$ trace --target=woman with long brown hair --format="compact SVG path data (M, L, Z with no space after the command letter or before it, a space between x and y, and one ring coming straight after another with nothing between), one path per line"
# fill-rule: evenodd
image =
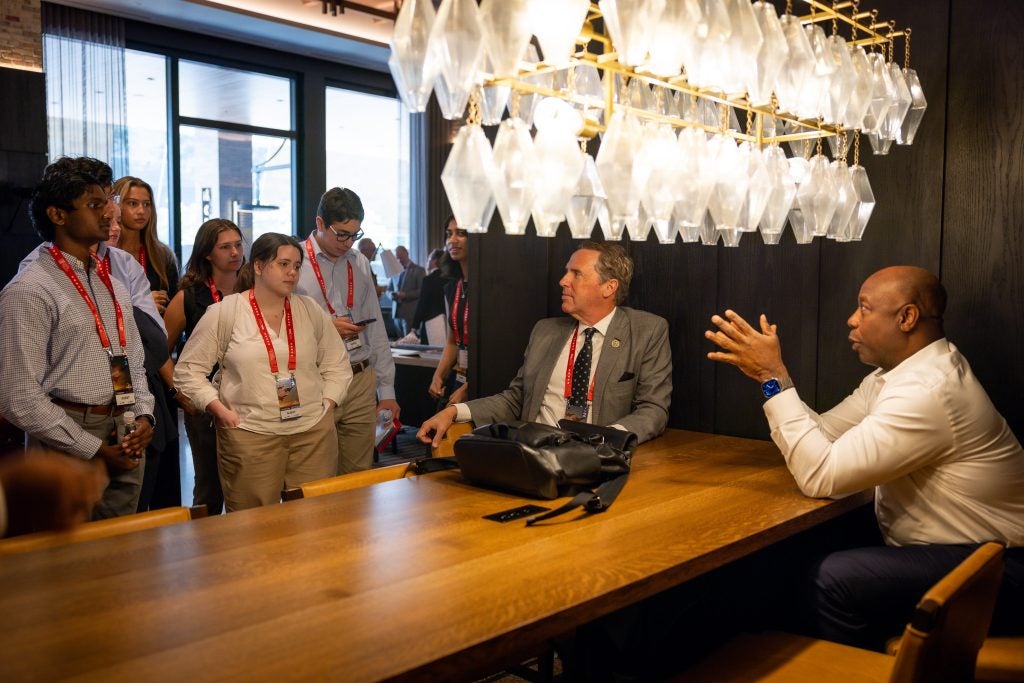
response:
M159 240L157 234L157 217L153 207L154 197L151 185L136 177L124 176L114 184L113 193L120 198L121 216L121 235L117 246L133 255L146 272L158 311L163 316L167 305L178 290L178 264L173 251Z
M238 273L244 263L244 247L241 232L235 224L227 219L218 218L206 221L199 229L191 256L180 284L180 289L168 306L164 316L170 350L177 346L183 336L186 342L208 307L234 292ZM193 494L193 505L205 504L210 514L219 514L223 511L224 498L217 467L216 430L213 416L209 413L195 409L188 400L182 402L186 407L184 422L191 449L195 475Z

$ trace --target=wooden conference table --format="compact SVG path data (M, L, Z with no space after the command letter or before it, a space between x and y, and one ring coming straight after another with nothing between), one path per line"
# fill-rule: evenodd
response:
M868 493L833 502L801 496L773 443L682 431L672 431L639 449L628 484L609 512L584 518L574 514L528 529L522 521L499 524L481 517L533 501L470 487L454 472L437 473L60 548L0 559L0 680L252 680L277 679L366 681L391 678L452 679L497 670L525 652L541 650L548 639L860 506L870 498Z

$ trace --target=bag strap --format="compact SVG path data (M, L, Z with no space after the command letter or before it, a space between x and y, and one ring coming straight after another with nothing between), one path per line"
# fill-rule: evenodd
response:
M414 461L409 464L409 471L418 475L454 469L458 469L459 465L454 457L440 457L436 458L422 458Z
M628 476L627 472L600 484L595 490L584 490L576 494L569 502L558 508L530 518L526 520L526 526L532 526L538 522L560 516L582 506L589 513L603 512L609 508L625 486ZM442 458L421 458L410 463L408 470L417 475L460 468L455 457L444 457Z
M218 353L217 364L222 366L224 358L228 349L237 314L237 308L241 297L238 293L224 298L220 304L217 330L218 348Z
M584 507L585 511L589 513L602 512L609 508L624 487L628 476L628 471L601 484L594 490L585 490L578 493L567 503L557 509L526 519L526 526L531 526L539 522L560 516L580 507Z

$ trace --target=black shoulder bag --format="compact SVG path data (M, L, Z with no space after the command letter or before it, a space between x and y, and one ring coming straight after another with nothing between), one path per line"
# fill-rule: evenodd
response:
M457 466L465 479L474 485L506 491L529 497L551 499L572 495L573 499L558 509L527 519L527 525L558 516L580 507L591 513L607 510L624 486L629 473L632 453L637 443L636 434L611 428L566 420L561 420L558 428L536 423L508 422L481 426L454 443L455 464L436 462L443 459L426 459L417 464L425 471Z

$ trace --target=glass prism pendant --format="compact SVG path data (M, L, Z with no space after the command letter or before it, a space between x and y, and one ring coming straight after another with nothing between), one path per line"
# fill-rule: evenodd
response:
M606 196L593 157L582 151L583 169L569 202L566 212L566 217L573 239L589 239L601 212L606 209Z
M561 66L567 65L573 53L576 40L579 35L590 6L589 0L529 0L532 22L531 31L536 36L542 52L543 60L546 64Z
M524 235L532 210L535 194L535 181L538 171L534 143L528 128L520 119L510 118L502 122L499 126L494 145L493 154L496 173L496 181L494 185L495 199L507 234Z
M918 128L927 108L927 104L919 78L915 70L911 69L904 69L904 76L912 98L911 105L901 127L897 141L901 145L909 145L913 143Z
M425 112L439 67L431 52L429 39L436 15L432 0L405 0L397 16L391 41L391 55L388 64L404 104L412 112Z
M454 94L471 91L484 57L483 32L476 0L442 0L430 33L430 45L441 72L445 79L448 91L456 102Z
M528 9L529 0L483 0L480 4L480 17L486 51L489 56L494 75L499 77L516 75L518 69L518 63L530 40L531 32Z
M448 159L441 174L441 179L458 226L468 232L485 232L487 228L483 221L489 205L493 203L492 185L496 173L491 147L481 127L476 125L467 125L459 129Z
M851 219L850 238L854 241L860 241L875 206L876 201L866 171L862 166L857 165L850 168L851 177L857 198L857 207Z

